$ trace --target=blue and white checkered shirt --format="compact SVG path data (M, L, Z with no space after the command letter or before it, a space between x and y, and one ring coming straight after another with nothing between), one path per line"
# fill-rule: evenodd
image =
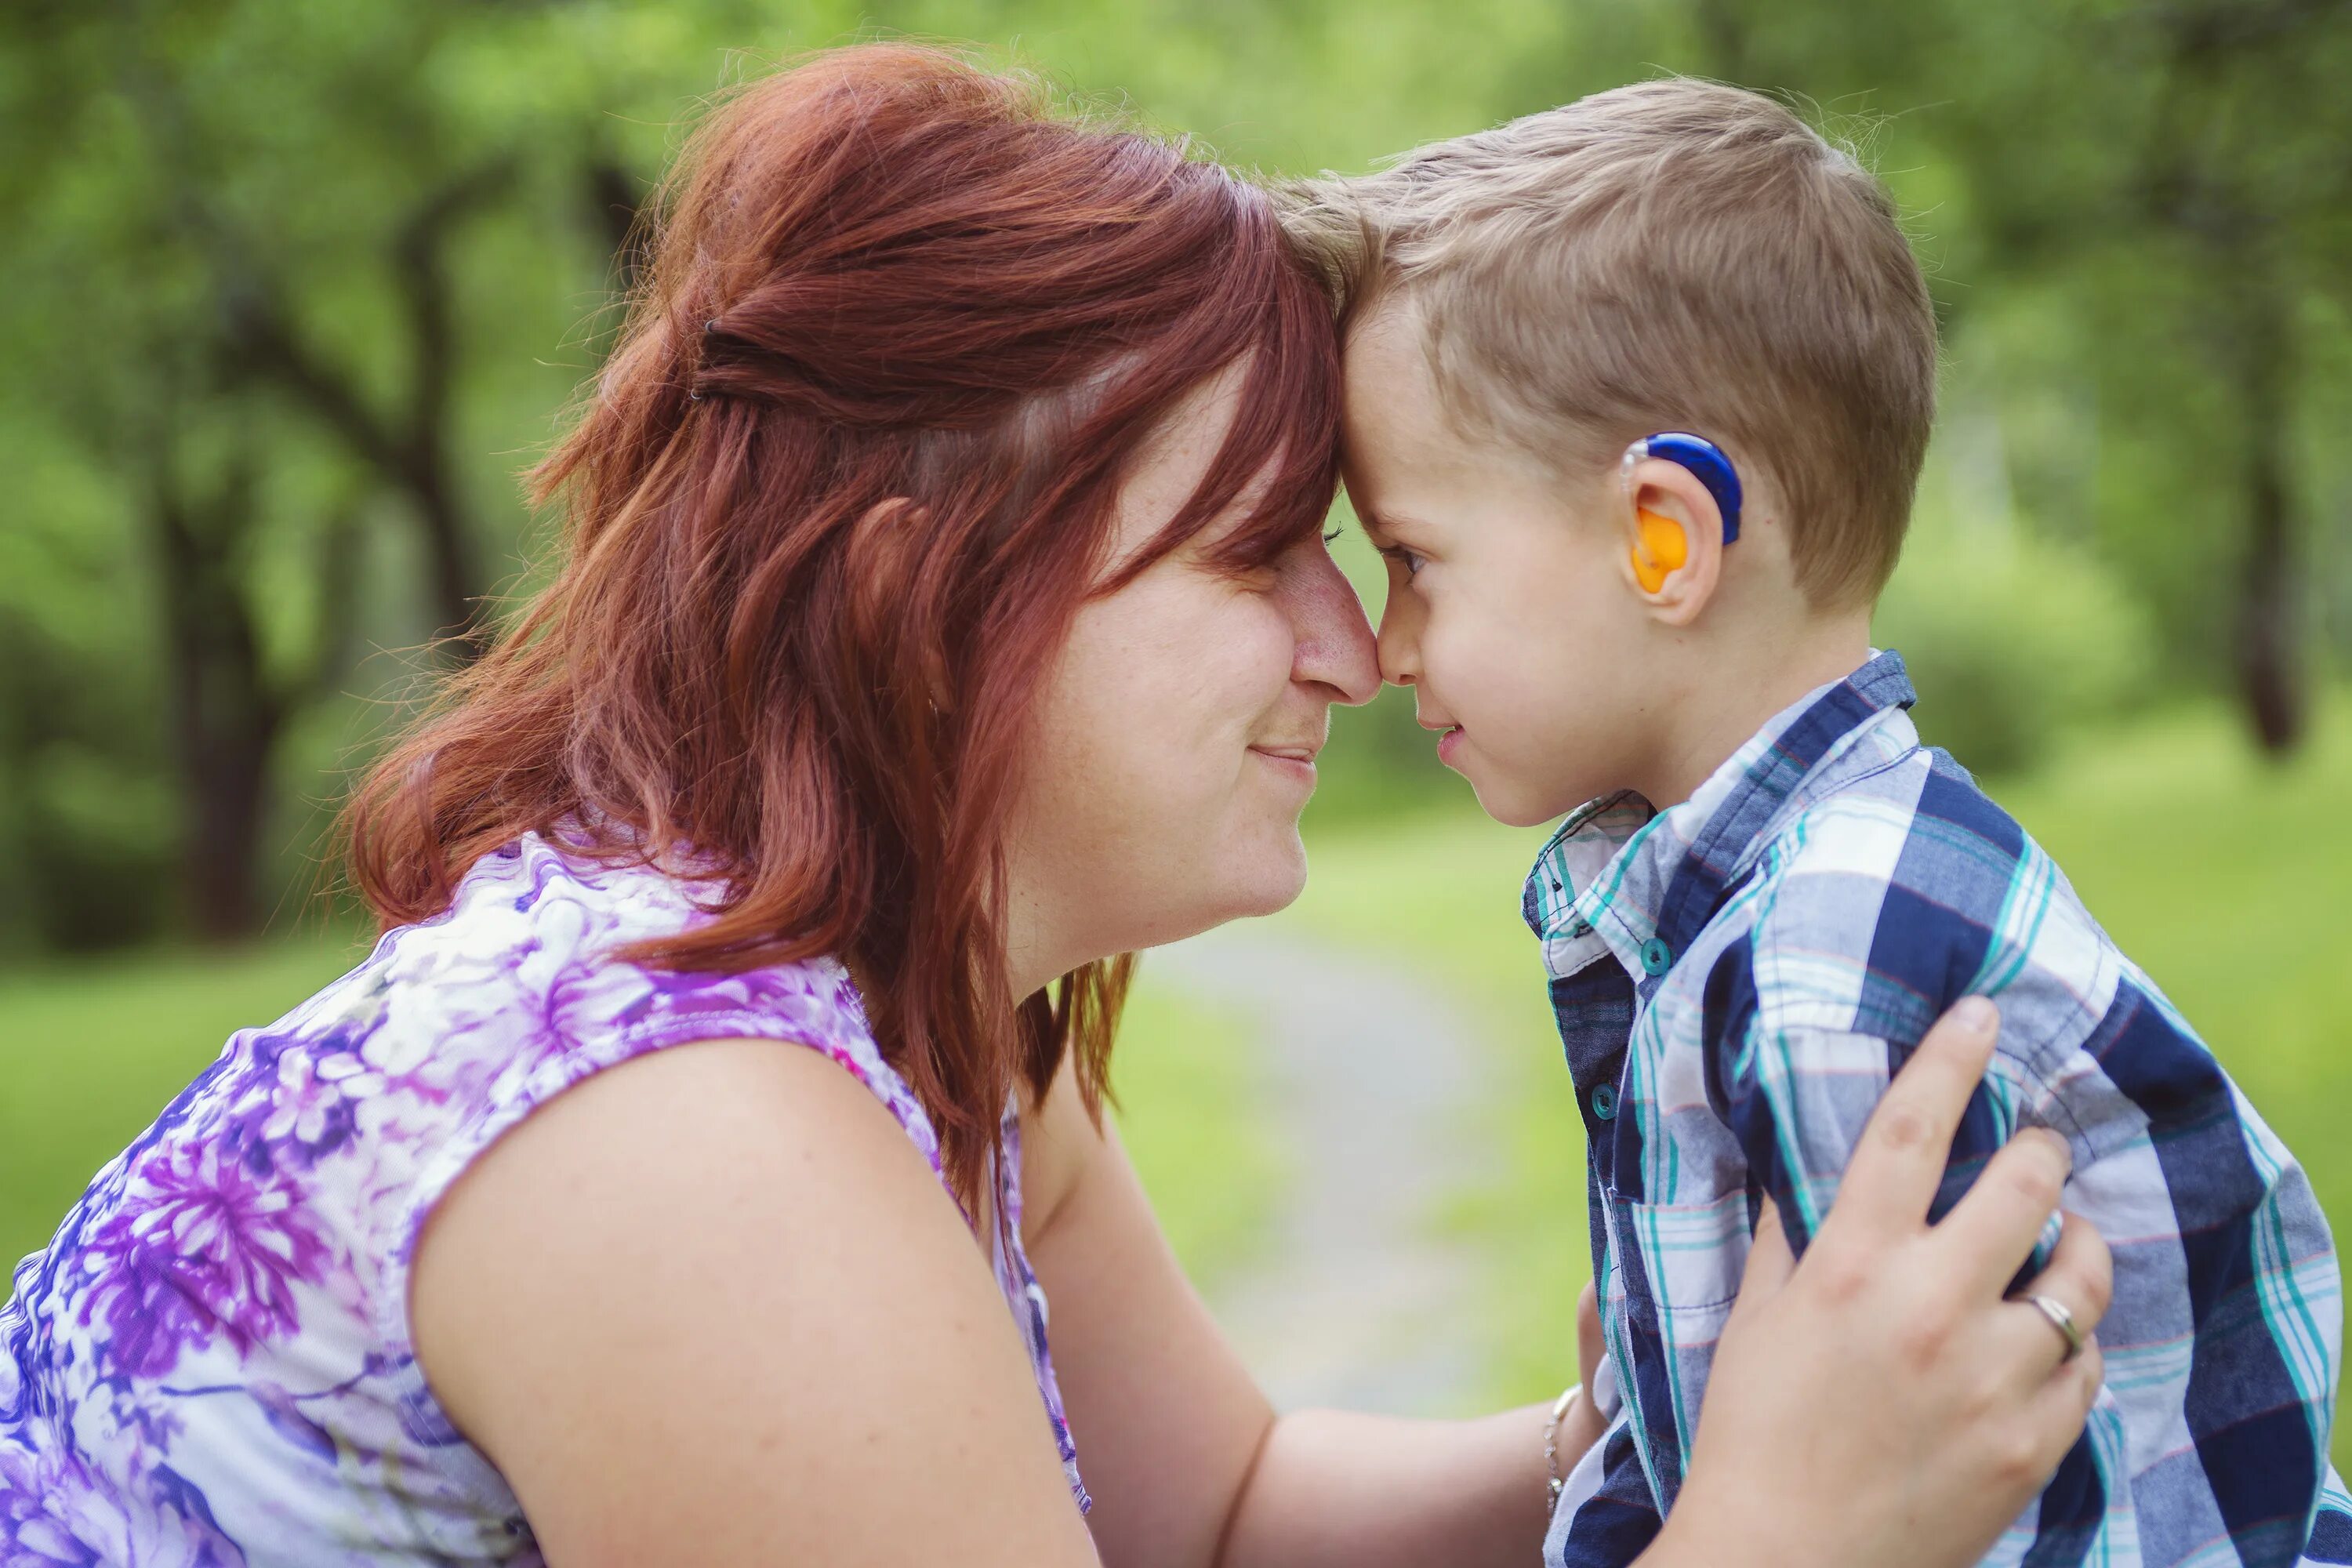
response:
M2026 1124L2056 1129L2074 1150L2064 1205L2097 1224L2115 1251L2116 1298L2099 1330L2107 1377L2085 1434L1986 1563L2153 1565L2352 1563L2352 1508L2327 1461L2341 1336L2341 1281L2326 1224L2304 1173L2171 1005L2090 917L2049 858L1946 754L1922 747L1907 712L1916 694L1891 652L1780 713L1685 803L1655 814L1638 796L1616 795L1580 809L1547 846L1528 885L1524 911L1539 939L1589 1142L1591 1234L1611 1357L1600 1407L1617 1406L1605 1437L1570 1479L1545 1556L1570 1568L1631 1563L1677 1496L1717 1341L1737 1292L1761 1194L1772 1196L1800 1249L1828 1212L1849 1155L1889 1079L1946 1006L1969 993L1997 997L2003 1022L1996 1061L1969 1108L1936 1212L1956 1201L1992 1151Z

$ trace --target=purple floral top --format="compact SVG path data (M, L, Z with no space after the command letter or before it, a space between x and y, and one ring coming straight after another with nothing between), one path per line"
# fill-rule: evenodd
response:
M487 1147L539 1106L599 1070L670 1045L722 1037L772 1038L823 1051L875 1093L937 1171L938 1141L924 1110L879 1053L847 973L829 960L728 974L660 973L611 959L614 945L674 932L705 918L685 883L651 869L599 868L530 835L474 866L445 914L388 933L363 963L268 1028L245 1030L89 1188L47 1249L23 1261L0 1322L0 1564L182 1568L541 1563L531 1531L501 1476L454 1428L424 1381L410 1338L405 1286L418 1229L440 1196ZM1045 1342L1046 1302L1020 1247L1019 1128L1008 1110L995 1272L1026 1343L1075 1497L1087 1506Z

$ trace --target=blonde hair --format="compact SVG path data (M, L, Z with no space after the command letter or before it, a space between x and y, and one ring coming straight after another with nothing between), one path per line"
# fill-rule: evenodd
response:
M1687 429L1718 442L1750 478L1767 479L1783 510L1801 586L1815 605L1844 606L1874 599L1897 559L1934 413L1937 346L1933 305L1889 195L1866 167L1776 101L1737 88L1669 78L1613 89L1491 130L1426 146L1369 177L1297 182L1282 194L1286 227L1324 274L1344 324L1390 297L1409 299L1422 313L1430 363L1448 415L1466 435L1498 437L1576 475L1615 461L1631 441L1663 429Z

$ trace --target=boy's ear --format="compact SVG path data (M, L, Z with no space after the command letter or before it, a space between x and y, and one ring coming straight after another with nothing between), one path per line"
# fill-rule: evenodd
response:
M1712 598L1720 579L1724 545L1722 513L1711 492L1686 468L1664 458L1641 458L1626 468L1620 505L1623 545L1622 566L1628 585L1663 626L1685 626L1695 623Z

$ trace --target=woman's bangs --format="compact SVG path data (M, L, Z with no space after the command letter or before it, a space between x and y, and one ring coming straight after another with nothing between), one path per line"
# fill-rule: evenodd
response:
M1277 257L1265 331L1258 337L1225 444L1202 483L1203 498L1213 498L1213 516L1256 489L1250 512L1230 531L1215 552L1217 563L1241 571L1265 565L1321 531L1336 499L1341 381L1338 337L1328 306L1285 257Z

